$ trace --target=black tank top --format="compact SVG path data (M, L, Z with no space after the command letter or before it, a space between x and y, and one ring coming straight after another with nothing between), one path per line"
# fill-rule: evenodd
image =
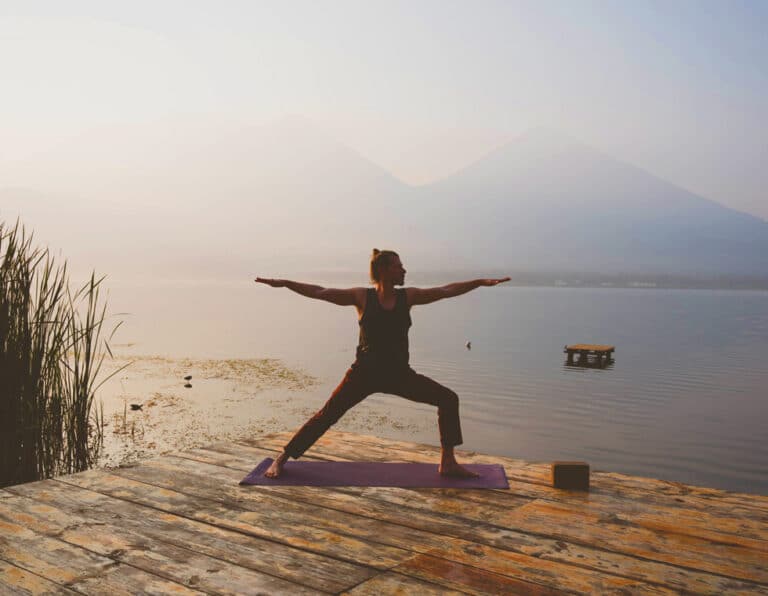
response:
M370 288L367 293L367 299L363 315L359 322L360 327L359 342L357 349L357 358L359 362L389 367L408 366L409 356L408 331L411 325L411 321L405 288L397 289L395 306L391 311L381 308L375 288Z

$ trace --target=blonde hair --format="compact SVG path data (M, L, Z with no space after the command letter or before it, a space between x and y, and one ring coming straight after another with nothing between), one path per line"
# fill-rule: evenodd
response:
M400 257L397 253L391 250L381 250L374 248L372 252L370 263L370 276L371 282L375 282L379 281L381 268L388 266L395 257Z

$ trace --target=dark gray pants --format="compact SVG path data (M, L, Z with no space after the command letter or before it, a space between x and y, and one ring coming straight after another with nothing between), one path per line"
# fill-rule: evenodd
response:
M417 373L411 368L406 366L393 369L382 369L369 365L355 362L322 408L300 428L283 450L296 460L308 449L334 424L351 408L373 393L385 393L397 395L413 401L435 405L438 409L438 422L441 445L446 446L459 445L463 443L459 415L459 401L456 393L426 376Z

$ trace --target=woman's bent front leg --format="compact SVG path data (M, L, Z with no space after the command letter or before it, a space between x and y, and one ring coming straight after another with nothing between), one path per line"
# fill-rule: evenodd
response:
M437 406L438 410L438 423L440 435L440 442L443 447L452 447L463 443L459 413L459 398L455 392L430 378L410 370L393 389L392 393L410 400Z
M442 448L439 469L440 475L463 477L478 477L476 473L465 468L456 461L453 447L463 442L460 424L459 411L459 399L456 393L448 388L425 376L411 370L401 381L393 392L410 400L435 405L438 409L438 423Z

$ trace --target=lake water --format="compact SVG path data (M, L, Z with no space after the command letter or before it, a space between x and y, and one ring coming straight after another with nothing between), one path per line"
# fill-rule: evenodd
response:
M768 326L768 291L553 288L500 286L480 289L463 296L412 309L411 366L459 393L465 449L537 461L586 460L593 468L768 495ZM281 420L291 430L325 401L353 359L358 333L355 309L307 299L284 289L274 289L252 283L195 283L110 285L109 311L128 313L113 342L119 352L180 358L277 358L316 377L320 382L306 390L291 393L305 408ZM435 408L378 393L359 406L381 414L369 433L438 445ZM615 344L615 364L603 370L566 367L563 346L570 343ZM269 415L281 417L280 391L270 393ZM236 417L243 403L233 402L228 418Z

